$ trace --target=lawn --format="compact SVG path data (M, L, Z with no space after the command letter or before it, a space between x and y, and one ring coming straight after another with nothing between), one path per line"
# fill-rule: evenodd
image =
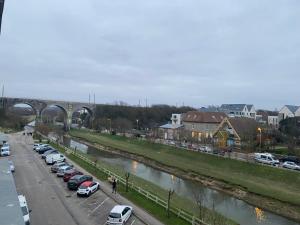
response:
M129 139L124 137L107 135L88 132L86 131L72 130L69 135L84 139L92 143L97 143L124 151L143 156L169 166L174 167L186 172L192 172L201 175L217 179L233 185L237 185L250 192L269 197L300 206L300 193L299 189L300 185L300 173L292 171L278 169L276 168L249 163L226 158L221 158L213 155L205 154L183 150L177 148L135 139Z

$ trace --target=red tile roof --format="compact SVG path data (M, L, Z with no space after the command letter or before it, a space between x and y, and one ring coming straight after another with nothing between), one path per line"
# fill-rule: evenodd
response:
M222 122L223 119L227 117L225 113L221 112L204 112L194 111L190 111L184 114L183 115L182 121L185 122L204 123L218 123Z

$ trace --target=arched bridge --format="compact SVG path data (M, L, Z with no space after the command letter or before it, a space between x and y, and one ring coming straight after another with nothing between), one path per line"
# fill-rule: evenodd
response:
M86 109L92 117L93 117L95 110L95 106L94 104L78 102L59 101L51 100L32 99L24 98L4 98L3 101L3 106L6 108L12 107L17 104L26 104L32 107L38 119L41 118L42 113L47 107L52 106L56 106L63 110L65 114L66 118L65 122L68 128L70 128L72 121L72 117L73 113L78 111L82 109Z

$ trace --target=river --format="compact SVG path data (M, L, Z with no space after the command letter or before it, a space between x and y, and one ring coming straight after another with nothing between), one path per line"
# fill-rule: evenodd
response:
M87 154L91 155L99 160L121 168L126 172L128 172L151 182L165 189L172 189L179 195L194 201L195 186L205 195L204 205L209 208L212 208L212 202L214 202L214 206L216 211L228 218L230 218L242 225L298 225L300 224L272 213L262 210L243 201L221 192L205 187L200 184L195 184L191 181L179 178L175 176L151 167L139 162L114 154L102 151L73 140L69 138L64 138L64 142L65 146L75 148Z

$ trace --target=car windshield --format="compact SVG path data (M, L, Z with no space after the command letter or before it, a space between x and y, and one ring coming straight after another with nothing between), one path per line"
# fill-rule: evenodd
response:
M26 215L28 215L28 211L26 206L25 206L21 207L24 217Z
M121 218L121 215L118 213L110 213L109 216L111 218Z

